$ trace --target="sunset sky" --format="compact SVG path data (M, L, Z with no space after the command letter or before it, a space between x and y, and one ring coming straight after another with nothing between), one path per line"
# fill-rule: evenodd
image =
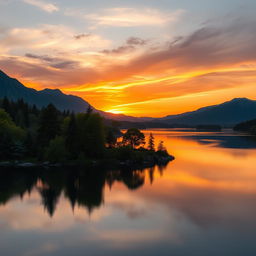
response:
M152 116L157 117L193 110L203 106L221 103L236 97L248 97L256 100L255 82L256 78L256 0L122 0L0 0L0 68L10 76L17 78L27 86L38 89L49 88L59 88L65 93L81 96L97 109L136 116Z

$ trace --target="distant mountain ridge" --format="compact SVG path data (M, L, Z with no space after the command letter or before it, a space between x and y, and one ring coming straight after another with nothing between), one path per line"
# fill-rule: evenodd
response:
M230 127L235 125L238 123L256 118L256 101L245 98L236 98L232 100L222 103L222 104L210 106L198 109L198 110L177 115L173 115L158 119L163 122L171 124L183 124L193 126L202 124L209 125L217 125L228 126Z
M51 103L52 103L60 110L69 110L77 112L81 112L86 111L90 104L79 97L71 95L67 95L63 93L58 89L45 89L40 91L30 88L26 87L16 79L10 77L0 70L0 98L6 97L12 100L17 100L23 98L23 100L30 104L34 104L39 107L43 107Z
M51 103L55 105L57 109L62 111L67 110L73 111L76 113L85 112L90 105L94 111L99 113L106 118L121 121L139 122L148 121L153 118L139 118L125 115L121 114L114 114L102 111L96 109L83 99L77 96L64 94L61 90L57 89L45 89L39 91L25 86L16 79L10 77L0 70L0 98L6 97L11 100L15 101L22 98L26 102L33 105L34 104L39 107L44 107Z
M236 98L218 105L210 106L198 109L198 110L181 114L168 116L161 118L154 118L146 117L144 118L128 116L121 114L113 114L98 110L91 106L93 110L99 113L106 118L119 121L145 123L146 127L153 127L152 124L155 123L158 129L162 122L164 128L166 125L175 126L186 126L209 125L221 125L230 127L242 122L249 120L256 119L256 101L245 98ZM85 112L90 105L88 102L77 96L64 94L58 89L45 89L40 91L34 90L36 89L26 87L16 79L10 77L0 70L0 98L6 97L12 100L17 100L23 98L23 100L30 104L34 104L39 107L43 107L51 103L53 103L60 111L67 110L77 112Z

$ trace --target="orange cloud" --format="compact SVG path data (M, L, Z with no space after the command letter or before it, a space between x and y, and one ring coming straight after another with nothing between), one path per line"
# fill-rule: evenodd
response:
M221 27L204 27L185 37L178 38L172 42L159 45L152 41L148 41L138 38L128 39L124 45L111 50L91 51L81 46L81 40L89 38L82 36L78 40L73 31L63 28L63 36L56 34L50 28L52 39L47 43L55 49L65 50L64 39L69 38L70 42L65 55L58 52L53 55L41 53L40 54L27 52L22 56L12 56L8 53L0 59L0 67L5 67L5 71L12 70L11 74L25 81L44 87L59 87L66 92L78 95L86 99L96 108L109 111L121 112L138 116L144 115L155 116L161 116L191 110L205 105L219 103L232 97L242 96L256 97L250 90L254 84L256 76L256 57L254 44L256 37L255 21L250 23L235 23ZM41 41L42 31L35 30L33 36L34 42ZM7 45L7 42L12 42L9 32L7 36L0 40L0 45ZM42 43L35 48L44 50L46 46ZM77 54L78 48L82 51ZM29 40L23 44L29 44ZM26 29L21 30L26 33Z

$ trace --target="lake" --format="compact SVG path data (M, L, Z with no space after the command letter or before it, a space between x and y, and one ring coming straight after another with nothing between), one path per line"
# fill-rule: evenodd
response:
M11 170L1 169L0 192L0 247L2 256L32 256L36 255L65 256L87 255L102 256L138 256L142 255L181 256L193 255L198 256L256 256L256 142L252 137L234 133L228 129L223 132L196 132L192 130L160 130L144 131L147 137L151 131L155 135L156 144L163 139L168 151L177 158L166 166L131 171L123 170L77 170L73 168L69 170L59 169L21 169Z

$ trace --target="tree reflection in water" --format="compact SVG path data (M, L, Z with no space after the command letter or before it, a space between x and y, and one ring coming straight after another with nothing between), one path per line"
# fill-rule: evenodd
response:
M41 198L42 205L51 217L54 215L60 196L63 194L70 203L73 210L77 206L81 206L86 208L90 214L93 210L93 209L101 206L104 201L104 187L107 186L111 189L115 182L122 182L128 189L133 190L141 188L144 185L146 174L148 174L150 183L153 184L155 171L157 171L162 175L166 166L159 166L157 167L133 170L129 169L111 170L97 169L92 170L72 169L61 169L55 168L46 170L44 169L11 169L9 168L1 170L0 189L0 205L5 205L13 198L18 196L22 199L24 194L30 194L34 188L38 191Z

